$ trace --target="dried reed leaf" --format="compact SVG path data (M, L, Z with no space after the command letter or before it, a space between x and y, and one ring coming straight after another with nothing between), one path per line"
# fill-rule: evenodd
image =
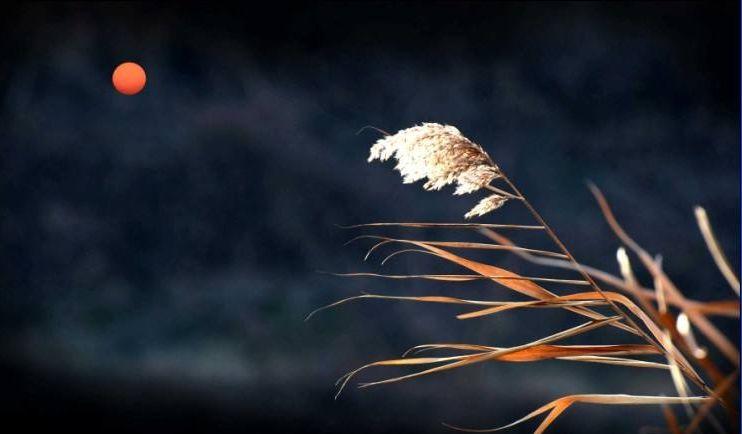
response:
M418 249L400 249L388 255L381 261L380 265L385 265L391 258L404 253L420 253L440 257L434 253L429 251ZM567 279L554 279L538 277L528 278L531 280L557 282L576 285L589 286L589 283L581 280ZM374 249L381 244L387 242L382 242L374 246L369 252L370 252ZM485 277L491 277L489 276L482 276Z
M627 358L596 356L577 356L573 357L568 357L558 358L561 360L567 360L574 361L598 363L639 368L647 368L669 370L670 366L665 364Z
M402 357L406 357L410 354L418 354L425 351L441 349L482 352L491 351L495 351L502 348L484 345L468 344L446 343L438 343L436 344L426 344L418 345L409 349L403 353Z
M393 279L420 279L442 281L461 282L484 279L489 277L478 275L467 275L445 274L432 274L410 275L394 275L374 273L359 272L357 273L327 273L334 276L343 277L375 277Z
M348 241L346 245L357 240L364 239L371 239L382 240L370 249L365 258L367 258L372 251L383 245L396 242L401 243L418 242L422 242L428 245L453 248L483 250L503 250L527 252L533 254L558 258L566 258L566 256L557 252L528 248L517 246L498 244L487 243L467 242L443 241L413 240L392 238L374 235L360 235Z
M506 306L514 303L523 308L563 308L573 306L599 306L607 304L603 300L573 301L565 301L539 300L523 302L470 300L445 296L398 296L371 294L364 293L360 295L345 298L319 308L311 312L304 320L307 321L316 314L322 311L351 301L363 299L378 299L408 301L432 303L459 304L486 306Z
M647 368L669 370L670 366L665 364L620 357L613 357L585 355L575 356L554 357L558 360L595 363L632 367L635 368ZM424 351L442 349L483 352L484 351L495 351L503 348L482 345L462 344L426 344L414 347L404 353L403 358L412 353L418 354ZM658 352L656 348L652 346L647 346L646 354L657 354ZM632 355L644 354L641 350L637 349L632 351Z
M711 315L724 316L732 318L740 318L740 304L739 300L723 300L721 301L697 302L692 303L687 310L691 310L702 315Z
M720 246L715 236L706 212L704 208L697 206L694 210L698 225L709 251L713 258L718 268L738 297L740 295L740 282L736 275L732 269L726 256Z
M328 273L338 277L375 277L393 279L421 279L460 282L486 279L501 280L537 281L577 285L584 285L584 282L578 280L560 279L521 276L509 274L491 275L483 275L477 274L473 275L451 274L428 274L406 275L396 275L375 273L363 272L358 272L354 273Z
M529 348L497 358L498 361L524 362L551 359L570 359L581 360L577 357L600 356L606 356L661 354L655 346L639 344L614 344L612 345L541 345ZM489 351L499 351L506 348L480 345L462 344L427 344L417 346L407 351L405 355L413 351L417 354L423 351L444 349L482 352Z
M457 430L471 432L492 432L514 427L548 411L550 412L534 432L534 434L541 434L548 428L559 415L573 404L578 403L583 403L605 405L670 405L688 403L701 403L706 402L712 398L700 396L686 398L678 397L652 396L645 396L621 394L610 395L602 394L585 394L583 395L572 395L563 397L555 400L543 406L520 419L507 425L496 428L488 429L470 429L458 427L448 424L444 425Z
M567 346L551 345L540 345L502 356L496 359L500 361L517 362L528 362L560 358L571 358L579 356L622 355L653 354L661 353L654 347L650 345L626 344L615 344L613 345L571 345Z
M346 226L338 225L342 229L351 229L371 227L390 227L425 228L443 228L466 229L488 228L507 229L534 230L543 230L544 226L538 225L501 224L473 223L445 223L423 222L380 222L374 223L359 224Z
M531 254L559 258L566 258L564 254L556 252L515 246L485 243L461 242L423 241L426 244L434 246L455 248L468 249L497 250L505 250L526 252Z

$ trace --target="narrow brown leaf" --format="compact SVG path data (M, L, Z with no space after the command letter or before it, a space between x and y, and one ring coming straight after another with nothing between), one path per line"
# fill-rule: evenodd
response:
M718 268L738 297L740 295L740 282L738 278L729 263L715 236L706 212L704 208L698 206L694 209L699 228L707 245L708 249L714 260Z
M672 405L688 403L704 403L712 398L700 396L686 398L676 397L654 396L646 396L619 394L614 395L592 394L585 394L583 395L572 395L563 397L555 400L545 405L514 422L501 427L489 429L470 429L458 427L448 424L443 424L451 428L463 431L472 432L490 432L502 430L516 426L535 417L548 411L551 411L534 432L536 434L542 434L554 421L561 413L573 404L578 403L583 403L605 405Z
M415 228L461 228L466 229L486 227L488 228L509 229L534 230L544 230L543 226L535 225L498 224L470 223L436 223L414 222L395 223L391 222L382 222L378 223L370 223L345 226L339 225L340 228L346 229L350 229L370 227L380 227L389 226Z

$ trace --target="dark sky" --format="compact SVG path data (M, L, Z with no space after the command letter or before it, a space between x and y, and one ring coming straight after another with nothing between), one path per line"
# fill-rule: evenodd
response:
M513 346L578 323L568 312L510 312L493 319L465 322L454 320L455 309L373 301L348 305L303 322L304 316L316 307L363 290L389 294L473 294L494 299L513 298L502 287L332 278L315 271L458 272L434 260L408 256L379 269L379 257L363 263L363 245L342 246L356 234L335 225L379 221L459 221L478 198L426 192L418 185L403 185L390 164L366 164L368 149L379 134L358 129L368 124L391 132L426 121L452 124L483 147L517 183L581 261L617 274L615 251L618 245L586 188L589 179L605 191L624 227L652 254L662 254L664 268L686 295L703 301L734 297L713 263L694 222L693 205L704 205L731 263L740 264L739 7L737 2L609 3L329 3L229 7L132 3L78 4L33 3L8 6L0 19L0 138L2 145L2 300L0 304L1 408L4 419L34 426L68 426L79 431L172 432L447 432L440 421L483 428L507 423L552 399L571 393L674 394L668 375L564 363L482 365L411 382L360 390L349 388L337 402L332 400L334 379L365 362L397 356L413 345L438 341ZM553 432L638 432L641 427L662 425L659 409L582 407L571 408L553 427ZM110 85L111 70L122 61L139 61L148 72L147 88L136 97L119 96ZM482 258L514 269L555 274L497 253ZM474 233L407 231L407 237L475 239ZM510 206L482 221L531 223ZM737 342L738 322L721 318L717 324ZM377 370L360 380L379 379L392 371ZM652 285L646 273L638 272L643 284Z

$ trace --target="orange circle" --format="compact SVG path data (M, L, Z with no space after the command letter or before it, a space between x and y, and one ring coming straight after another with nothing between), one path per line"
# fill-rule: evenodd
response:
M146 74L144 70L139 64L132 62L124 62L116 67L112 76L112 82L117 91L125 95L134 95L138 93L144 88L146 81Z

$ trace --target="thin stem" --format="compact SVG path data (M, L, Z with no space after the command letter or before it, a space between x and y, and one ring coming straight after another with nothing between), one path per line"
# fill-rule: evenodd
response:
M518 196L498 188L490 185L486 185L484 188L488 190L492 191L508 198L516 200L523 200L523 196Z

